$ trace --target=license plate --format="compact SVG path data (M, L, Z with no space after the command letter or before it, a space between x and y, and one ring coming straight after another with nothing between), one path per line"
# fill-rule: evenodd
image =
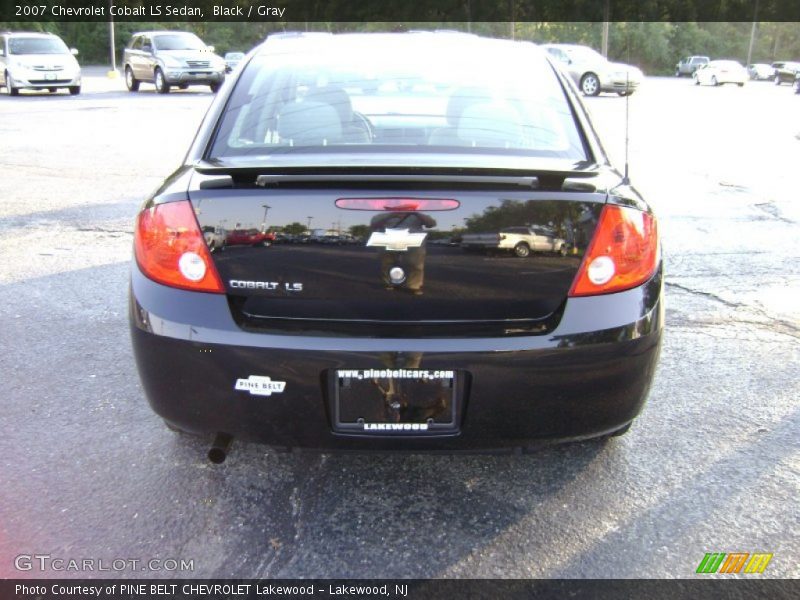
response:
M46 73L45 75L45 79L48 80L55 80L56 78L56 74L54 73Z
M199 78L207 78L209 75L205 73L200 73L196 76Z
M367 435L398 436L410 435L414 436L453 433L458 431L459 407L459 375L458 371L406 368L344 370L334 370L335 392L333 411L333 427L336 432Z

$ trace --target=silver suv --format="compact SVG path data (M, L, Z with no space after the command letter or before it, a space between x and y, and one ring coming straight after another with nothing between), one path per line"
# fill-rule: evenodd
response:
M214 46L208 46L193 33L176 31L153 31L135 33L124 51L124 69L127 88L132 92L138 91L141 82L152 82L158 92L164 94L168 93L173 85L185 90L190 85L208 85L213 93L219 89L225 79L225 61L214 53Z
M681 59L676 65L675 70L675 77L688 76L692 76L697 69L707 65L710 61L709 57L705 56L690 56Z
M0 36L0 86L4 87L7 94L13 96L18 95L21 89L39 89L55 92L60 88L67 88L72 96L81 92L81 69L75 57L79 52L75 49L69 49L58 36L46 33L2 32Z

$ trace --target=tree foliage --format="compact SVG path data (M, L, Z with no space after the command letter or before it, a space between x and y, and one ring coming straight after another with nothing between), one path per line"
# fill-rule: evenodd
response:
M115 23L115 46L117 62L121 58L122 50L136 30L177 29L195 32L207 43L215 46L217 52L246 51L264 40L269 33L284 31L366 32L447 29L464 31L486 36L532 41L538 43L556 42L585 44L600 49L602 34L602 22L426 22L320 22L298 23L257 22L253 23L205 21L180 23L120 22ZM680 57L696 54L746 61L752 24L744 22L729 23L725 22L621 22L609 24L609 58L640 66L648 75L669 74ZM101 22L67 22L35 23L0 23L0 29L50 31L61 36L69 46L78 48L83 64L108 64L110 60L109 39L109 24ZM765 22L757 25L752 62L767 62L800 59L800 27L791 22Z

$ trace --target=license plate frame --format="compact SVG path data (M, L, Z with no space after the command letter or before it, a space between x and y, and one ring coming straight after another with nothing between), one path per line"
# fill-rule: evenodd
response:
M343 434L388 437L452 435L460 432L464 375L457 370L443 369L374 368L370 369L333 369L330 375L333 392L331 417L333 432Z

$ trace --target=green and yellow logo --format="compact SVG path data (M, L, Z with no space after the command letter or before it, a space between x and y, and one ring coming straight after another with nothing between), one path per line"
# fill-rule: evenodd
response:
M710 574L717 573L730 574L734 574L742 572L747 573L763 573L773 556L773 553L706 553L697 568L695 573Z

